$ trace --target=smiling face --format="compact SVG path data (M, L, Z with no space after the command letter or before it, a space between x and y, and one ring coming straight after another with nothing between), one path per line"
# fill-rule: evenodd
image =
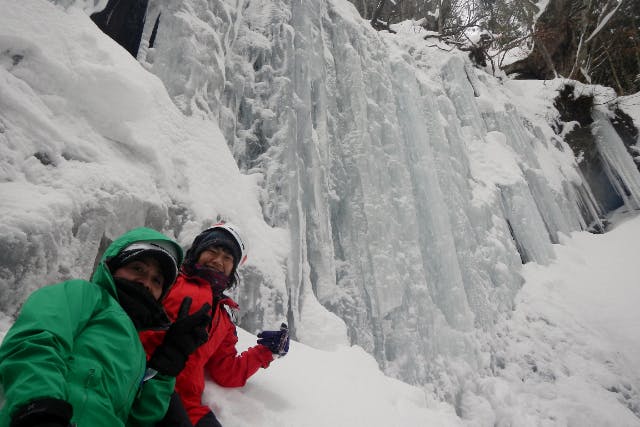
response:
M212 247L209 247L201 252L196 263L225 274L226 276L230 276L234 265L234 260L232 254L225 249L219 246Z
M113 278L121 278L129 281L138 283L146 288L153 296L157 301L162 294L165 279L159 263L154 257L142 257L126 264L118 268L113 274Z

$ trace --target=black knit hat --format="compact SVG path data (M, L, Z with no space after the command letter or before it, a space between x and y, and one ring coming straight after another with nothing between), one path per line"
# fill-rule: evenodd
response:
M146 257L151 257L157 260L161 268L164 280L162 296L164 296L176 279L178 273L178 269L176 260L178 255L174 247L166 242L161 241L153 242L136 242L129 245L122 250L115 256L107 260L107 264L112 274L119 268L136 260Z
M234 264L232 272L235 272L241 260L242 252L238 243L231 233L222 228L212 228L204 231L195 238L191 247L187 252L185 256L185 265L193 266L197 261L201 253L208 248L215 247L221 247L226 250L232 255Z

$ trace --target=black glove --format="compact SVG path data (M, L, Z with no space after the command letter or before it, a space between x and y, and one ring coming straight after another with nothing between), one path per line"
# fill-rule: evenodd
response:
M33 401L19 408L14 414L11 421L10 427L69 427L73 412L72 406L64 400L52 398L41 398Z
M148 362L148 366L156 370L162 374L175 377L182 371L190 354L194 352L198 347L206 342L208 338L207 328L211 321L210 313L211 305L206 303L196 312L191 315L188 315L192 300L189 296L182 301L176 321L172 324L167 331L164 339L153 354Z
M194 426L195 427L222 427L220 423L213 412L210 411L202 417Z
M286 355L289 349L289 336L287 324L282 323L279 331L264 331L258 334L258 338L257 343L268 347L273 353L282 357Z

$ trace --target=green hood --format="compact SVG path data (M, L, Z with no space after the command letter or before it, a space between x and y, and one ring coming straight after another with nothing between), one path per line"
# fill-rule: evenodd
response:
M91 279L92 282L108 291L111 295L117 299L115 284L112 276L106 264L107 260L113 257L126 247L137 242L162 241L171 243L176 249L178 256L177 263L178 267L183 261L184 256L182 248L174 241L158 231L144 227L140 227L129 231L124 234L111 243L103 255Z

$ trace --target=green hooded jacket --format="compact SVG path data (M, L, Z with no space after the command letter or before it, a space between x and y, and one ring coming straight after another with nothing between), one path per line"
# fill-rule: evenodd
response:
M73 406L72 422L79 427L152 426L164 416L175 382L175 378L158 375L143 383L146 366L146 356L133 323L118 303L114 281L105 262L133 242L165 240L174 244L182 263L183 253L179 245L157 231L146 228L138 228L126 233L111 244L105 253L90 282L83 280L71 280L42 288L36 291L26 300L16 321L6 335L0 347L0 381L4 394L4 405L0 410L0 427L7 427L15 410L30 401L45 397L63 399Z

